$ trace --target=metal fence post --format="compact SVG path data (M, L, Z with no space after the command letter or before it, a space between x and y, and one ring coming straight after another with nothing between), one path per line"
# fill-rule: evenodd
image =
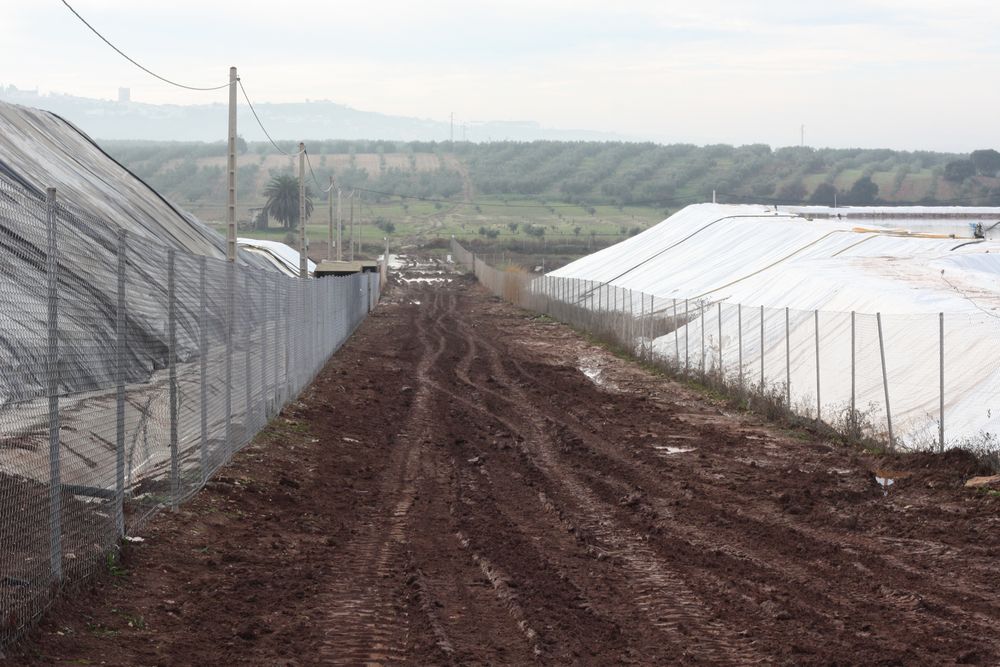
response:
M699 306L700 318L701 342L701 360L700 358L701 375L702 382L705 382L706 372L706 353L705 330L705 322L704 318L705 308L703 304Z
M725 376L723 362L723 332L722 302L720 300L717 305L718 329L719 353L718 357L719 365L719 374L720 382L725 382Z
M180 493L179 464L178 457L178 407L176 353L176 319L175 250L171 248L168 253L168 345L170 420L171 494L171 503L173 511L177 511Z
M685 297L685 361L684 367L686 374L689 370L689 319L689 300Z
M944 374L945 370L944 366L945 362L944 353L944 313L940 311L939 316L939 449L943 453L945 448L944 423L944 408L945 402L944 395Z
M645 358L646 354L646 347L647 343L645 326L646 322L645 311L645 297L644 293L640 293L641 302L640 305L639 337L640 343L640 357Z
M817 406L817 422L821 420L821 374L820 351L820 335L819 314L819 310L814 310L815 338L816 372Z
M649 306L646 310L646 319L642 327L647 343L647 354L652 360L653 356L653 343L655 326L654 313L655 297L650 294L650 302Z
M206 256L201 256L199 263L199 372L200 394L200 454L201 484L207 483L209 462L208 449L208 405L207 396L208 344L207 269L207 260Z
M284 390L283 401L291 396L292 378L291 363L292 359L291 340L291 328L292 306L293 295L291 289L294 285L297 288L299 281L295 280L283 279L284 313L284 330Z
M251 342L253 322L251 287L251 270L244 271L243 292L241 300L242 326L244 349L244 374L245 396L244 423L244 432L242 438L245 442L253 429L252 402L252 389L254 384L251 365L252 357L252 346Z
M789 410L791 410L790 357L790 312L788 306L785 309L785 325L786 359L786 403Z
M116 461L115 514L116 533L118 537L124 537L124 491L125 469L125 379L126 357L126 295L125 291L126 281L127 249L126 232L123 228L118 235L117 262L116 350Z
M258 317L261 333L260 362L260 405L261 425L265 424L268 419L267 392L267 370L266 366L268 346L267 285L269 278L268 274L258 273L259 310Z
M883 381L886 406L886 412L889 442L889 447L890 451L895 451L895 444L892 426L891 413L885 356L885 349L881 317L881 313L876 313L876 317L878 333Z
M644 343L644 355L648 358L652 358L652 340L651 335L652 309L647 310L645 306L645 292L640 292L641 305L642 315L639 322L639 334Z
M851 395L850 399L851 405L851 418L852 422L856 420L856 315L855 311L851 311Z
M634 297L633 290L629 288L628 293L629 316L628 323L628 337L631 345L634 350L634 344L637 338L635 313L634 312L634 303L633 301Z
M677 312L677 300L675 296L673 299L673 322L675 337L675 365L678 369L680 366L679 343L679 330Z
M60 426L58 389L59 383L58 348L59 329L58 324L58 249L57 236L58 218L55 188L48 188L46 195L47 233L46 268L47 290L47 354L46 365L49 427L49 455L50 471L49 494L50 568L53 579L62 580L61 478L60 463Z
M765 316L764 307L762 304L760 310L760 371L761 375L760 388L760 392L763 394L765 387L765 370L764 363L765 341Z
M741 304L737 304L738 324L738 380L741 391L744 384L743 358L742 331L742 308Z
M281 295L280 291L282 280L282 276L276 275L271 278L272 304L271 313L273 336L273 342L270 347L272 365L271 374L271 385L269 393L270 407L269 413L272 415L277 414L280 397L279 382L280 374L279 357L281 313Z

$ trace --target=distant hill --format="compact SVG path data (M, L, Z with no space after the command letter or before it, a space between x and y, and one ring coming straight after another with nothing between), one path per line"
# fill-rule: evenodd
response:
M226 138L228 118L224 104L188 105L161 105L93 99L57 94L41 95L34 91L24 91L11 86L0 86L0 100L45 109L59 114L98 140L213 141ZM325 138L348 139L384 139L400 141L440 141L449 139L452 129L449 122L398 116L354 109L344 105L325 100L300 103L257 103L254 107L273 138L280 139ZM565 130L545 128L534 122L485 121L454 126L454 139L474 141L592 140L597 141L626 139L622 135L583 130ZM266 139L245 105L240 105L238 113L239 133L248 141L262 141Z

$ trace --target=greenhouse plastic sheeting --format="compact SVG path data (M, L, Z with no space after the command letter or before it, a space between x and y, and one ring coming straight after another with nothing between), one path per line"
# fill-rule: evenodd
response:
M161 507L176 505L203 486L207 479L305 387L379 300L380 276L368 273L313 281L289 276L267 258L241 251L237 262L226 262L224 239L191 216L173 207L69 124L45 112L0 103L0 443L0 645L23 631L64 583L100 569L122 540ZM297 253L287 248L282 255L297 261Z
M1000 214L1000 210L911 207L896 214L886 208L865 210L863 216L821 216L813 208L801 214L769 207L704 204L689 207L639 235L562 267L531 285L530 292L573 304L574 309L635 315L645 311L670 323L667 335L657 334L654 341L627 341L648 347L680 368L718 374L786 393L789 405L801 413L833 421L852 407L887 430L891 420L897 442L914 447L939 445L943 401L945 440L950 443L976 443L996 450L1000 414L1000 241L906 232L896 222L908 220L932 220L944 225Z
M246 238L237 238L239 248L249 253L262 257L272 264L276 269L289 276L298 276L300 272L300 252L281 242ZM307 259L308 274L313 275L316 267L316 263Z

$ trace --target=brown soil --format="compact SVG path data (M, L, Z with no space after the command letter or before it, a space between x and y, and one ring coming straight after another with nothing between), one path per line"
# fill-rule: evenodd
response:
M320 375L314 385L178 514L162 513L125 553L122 567L56 607L8 664L208 665L419 664L997 664L1000 660L1000 530L1000 499L960 487L977 465L962 455L877 458L737 414L585 342L566 327L501 304L463 278L445 287L396 288ZM886 469L899 477L884 491L873 474Z

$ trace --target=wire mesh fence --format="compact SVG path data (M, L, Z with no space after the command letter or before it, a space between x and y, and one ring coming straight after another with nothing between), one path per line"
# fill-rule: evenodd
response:
M273 271L185 253L124 232L112 222L98 219L57 200L52 190L46 199L0 178L0 561L0 644L16 636L45 606L61 585L98 569L120 542L159 509L176 505L195 492L313 378L327 358L336 351L379 299L380 276L370 273L316 280L293 279Z
M823 423L853 437L871 439L890 448L933 450L959 445L996 459L1000 454L996 433L1000 425L1000 354L985 358L970 351L975 341L998 340L1000 322L989 312L910 314L810 311L658 296L592 281L533 274L514 268L506 270L492 267L452 240L453 258L471 269L482 284L499 297L524 308L540 312L609 341L643 359L714 386L766 410L787 411Z

